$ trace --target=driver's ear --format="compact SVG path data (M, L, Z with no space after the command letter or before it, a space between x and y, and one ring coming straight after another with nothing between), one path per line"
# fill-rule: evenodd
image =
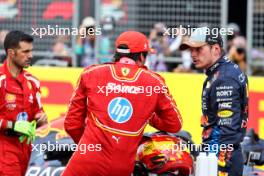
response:
M217 45L215 45L212 47L214 54L216 50L217 51L218 51L221 56L221 47Z
M8 49L7 51L7 55L11 57L14 57L15 53L15 50L13 49Z
M144 58L143 53L140 53L140 62L143 62L144 60Z
M213 52L215 52L216 48L214 46L213 48L212 46Z

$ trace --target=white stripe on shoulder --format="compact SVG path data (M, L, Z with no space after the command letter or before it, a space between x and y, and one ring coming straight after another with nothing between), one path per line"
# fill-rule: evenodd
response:
M6 75L0 75L0 88L2 85L2 80L6 79Z
M40 81L33 77L34 76L27 75L25 74L24 76L26 79L31 81L34 82L37 88L40 88Z

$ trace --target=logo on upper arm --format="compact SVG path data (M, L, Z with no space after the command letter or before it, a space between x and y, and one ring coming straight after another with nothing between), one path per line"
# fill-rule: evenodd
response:
M125 98L121 97L117 97L117 98L112 99L108 105L108 114L111 119L112 120L117 123L124 123L128 121L131 117L133 113L133 108L129 100Z
M240 82L243 83L245 80L245 76L242 72L238 77Z

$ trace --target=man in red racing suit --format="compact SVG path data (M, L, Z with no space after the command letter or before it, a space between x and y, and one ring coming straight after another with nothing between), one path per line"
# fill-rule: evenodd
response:
M47 119L40 102L40 84L38 80L29 73L22 69L28 67L32 58L32 46L33 38L30 36L19 31L11 31L6 37L4 45L7 53L7 57L4 63L0 68L0 176L25 176L31 152L31 144L24 140L24 142L19 140L19 138L22 134L15 131L14 126L20 121L26 121L30 122L33 120L38 120L38 125L43 125Z
M116 41L116 45L115 62L101 65L90 66L84 70L79 79L77 87L70 102L69 109L65 121L65 129L78 145L77 149L70 160L64 172L64 176L84 175L89 176L129 176L133 171L136 153L144 129L148 122L157 129L169 132L178 132L182 126L182 119L175 102L172 96L170 95L162 77L143 66L149 47L147 38L141 33L134 31L128 31L121 34Z

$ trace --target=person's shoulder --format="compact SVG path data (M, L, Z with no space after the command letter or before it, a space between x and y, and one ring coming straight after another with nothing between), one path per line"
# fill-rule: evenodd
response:
M89 66L84 69L84 72L88 72L95 71L101 69L103 69L108 67L113 63L105 63L103 64L96 64Z
M38 78L34 76L29 72L24 70L24 76L27 80L31 82L38 88L40 88L40 82Z
M88 74L88 73L92 72L96 72L100 70L108 68L109 66L113 64L114 63L106 63L102 64L96 64L89 66L85 68L84 69L82 73L82 75Z
M226 57L226 62L220 67L219 72L220 70L219 76L220 74L219 78L222 80L231 80L235 81L239 83L242 83L246 81L247 77L239 67L238 65L231 61L227 58Z
M145 67L142 69L144 73L154 80L155 80L163 84L165 81L163 77L158 73L148 69Z
M4 71L3 65L0 65L0 75L4 75L5 74Z

